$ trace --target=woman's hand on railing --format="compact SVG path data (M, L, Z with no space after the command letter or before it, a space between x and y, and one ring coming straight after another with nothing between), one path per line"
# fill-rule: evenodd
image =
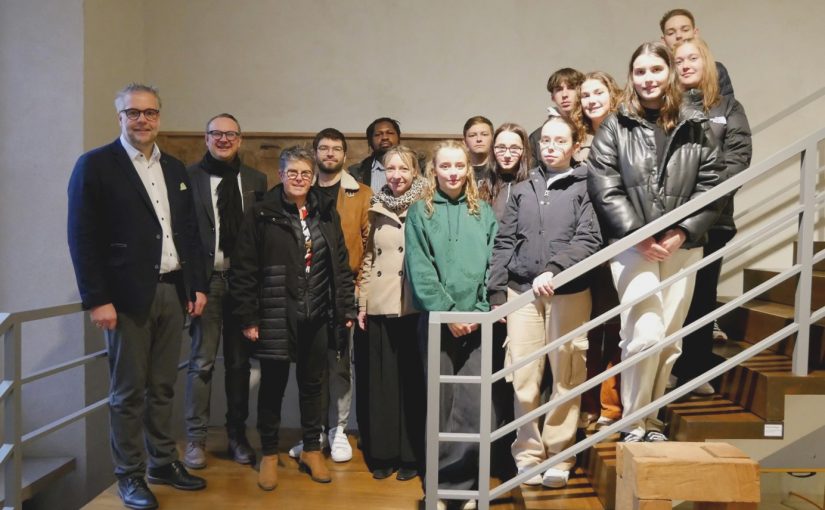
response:
M455 338L459 338L468 334L469 334L478 329L479 325L474 323L448 323L448 327L450 331Z
M661 262L667 259L671 253L664 247L656 241L652 236L638 243L635 247L636 249L648 262Z
M106 304L91 308L90 313L90 317L94 325L103 330L112 330L116 329L117 323L117 313L115 307L111 302Z
M358 312L357 320L359 328L363 331L366 331L367 326L366 325L366 317L367 315L366 310L362 310Z
M532 284L532 288L535 295L549 297L554 294L553 273L548 271L541 274L534 279Z
M251 326L242 330L243 335L248 339L253 342L257 341L259 337L259 326Z

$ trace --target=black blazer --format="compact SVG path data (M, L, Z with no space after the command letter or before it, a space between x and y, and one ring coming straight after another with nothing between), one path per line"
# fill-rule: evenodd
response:
M198 228L200 236L201 250L207 281L211 276L214 266L215 244L215 222L209 173L201 167L201 161L187 168L187 172L191 183ZM244 210L249 209L253 203L261 199L266 191L267 187L267 179L266 175L241 163L240 169L241 189Z
M113 143L93 150L81 156L74 167L68 186L68 242L84 310L111 302L118 311L142 314L148 311L156 289L161 259L162 229L147 192L125 149L118 138ZM186 296L193 300L195 291L206 293L207 287L198 238L191 188L184 164L163 152L160 158L169 200L174 240L183 272Z

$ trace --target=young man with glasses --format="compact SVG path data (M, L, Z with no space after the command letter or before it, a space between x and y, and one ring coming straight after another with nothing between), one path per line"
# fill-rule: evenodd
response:
M239 152L242 141L241 129L236 118L229 113L221 113L208 120L205 137L206 152L201 160L187 169L192 187L204 265L209 286L209 300L202 316L194 319L190 328L191 346L187 377L185 404L185 418L187 441L183 462L188 468L199 469L206 467L205 448L209 421L212 375L220 341L223 337L226 403L226 425L230 458L241 464L255 464L255 454L246 437L246 422L249 412L248 407L250 370L248 341L243 338L237 321L231 311L234 305L228 293L228 282L231 269L232 253L244 212L267 191L267 179L264 174L241 163Z
M326 128L319 132L313 140L313 149L318 170L316 182L318 191L334 204L339 215L348 253L348 263L357 283L369 231L368 211L373 193L369 187L356 181L344 168L347 151L347 142L343 133L333 128ZM351 357L353 328L344 328L339 325L334 332L335 338L327 352L329 375L324 395L328 397L329 411L326 416L333 415L326 424L331 456L334 462L348 462L352 457L352 449L345 432L348 422L352 399L352 382ZM298 458L302 449L302 442L289 450L289 456Z
M299 460L303 470L308 471L315 482L326 483L332 481L320 445L323 421L323 385L327 362L328 337L331 323L350 328L356 316L353 279L340 219L332 200L312 185L315 161L311 151L298 147L290 147L281 152L279 168L281 183L268 192L262 201L254 204L242 222L232 259L231 294L237 304L235 311L244 335L252 343L254 355L261 363L261 378L258 402L258 426L262 447L258 484L263 490L273 490L278 484L278 447L282 400L288 378L290 361L295 361L298 386L303 445Z
M190 475L178 459L172 427L173 398L185 313L198 318L206 305L206 286L190 183L182 163L159 150L155 143L159 127L161 102L155 87L132 83L120 91L114 100L122 135L111 144L90 151L78 159L68 185L68 241L84 310L90 310L91 321L105 333L110 371L110 441L119 494L125 506L135 509L156 509L159 503L144 481L148 454L148 481L184 490L204 489L206 480Z

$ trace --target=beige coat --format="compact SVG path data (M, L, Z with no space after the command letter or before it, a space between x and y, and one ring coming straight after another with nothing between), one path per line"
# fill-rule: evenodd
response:
M404 269L404 221L407 211L403 211L400 217L378 202L370 207L369 214L371 227L361 271L359 302L359 311L365 310L368 315L378 315L401 316L415 313L411 288Z

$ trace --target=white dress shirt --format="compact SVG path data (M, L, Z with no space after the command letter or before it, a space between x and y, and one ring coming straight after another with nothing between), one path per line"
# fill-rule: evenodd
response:
M166 273L181 269L179 256L173 240L173 233L170 208L167 189L160 160L160 151L155 143L151 157L147 160L143 153L130 145L122 134L120 140L141 180L147 192L162 229L162 249L159 274Z

